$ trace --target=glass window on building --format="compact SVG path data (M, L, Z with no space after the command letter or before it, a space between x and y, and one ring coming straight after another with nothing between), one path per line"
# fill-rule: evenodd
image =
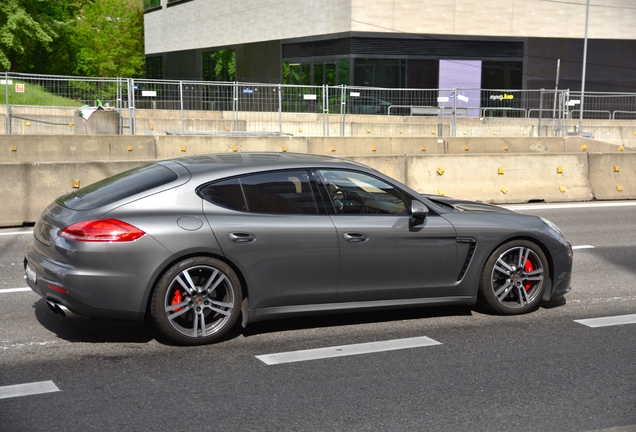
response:
M153 10L157 9L161 7L161 0L143 0L143 10L146 11Z
M146 58L146 78L151 79L163 79L164 72L163 69L163 56L152 56Z
M203 70L202 76L205 81L222 81L226 82L235 80L236 62L235 50L219 50L217 51L207 51L202 53L202 66Z
M354 85L390 88L402 88L406 87L406 59L387 59L361 58L354 61Z

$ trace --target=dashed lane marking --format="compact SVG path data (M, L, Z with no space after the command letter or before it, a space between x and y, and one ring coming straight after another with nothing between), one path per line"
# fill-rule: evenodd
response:
M24 288L16 288L0 289L0 294L7 293L19 292L32 291L31 288L27 287L22 287Z
M583 325L594 328L621 325L632 324L636 324L636 314L631 314L629 315L613 316L597 318L590 319L574 320L576 322Z
M0 399L19 397L33 395L56 392L61 391L51 380L31 383L6 386L0 387Z
M578 246L572 246L573 251L574 250L581 249L592 249L595 247L591 245L580 245Z
M410 338L357 344L305 350L262 355L257 355L256 358L269 365L306 361L355 355L405 349L438 345L442 344L428 337L416 337Z

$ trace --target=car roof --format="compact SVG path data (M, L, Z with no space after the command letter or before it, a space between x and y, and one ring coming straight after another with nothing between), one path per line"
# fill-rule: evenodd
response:
M297 153L279 152L233 152L231 153L209 154L170 159L169 161L181 164L193 174L213 171L221 173L231 172L237 174L247 172L286 169L317 167L327 168L346 167L357 169L363 168L369 170L367 166L349 160L328 156Z

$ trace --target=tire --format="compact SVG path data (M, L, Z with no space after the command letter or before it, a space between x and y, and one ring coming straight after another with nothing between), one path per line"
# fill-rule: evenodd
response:
M493 252L487 261L482 272L479 287L479 298L483 304L498 313L506 315L518 315L537 309L549 282L549 265L544 253L536 244L528 241L516 240L502 245Z
M201 256L186 259L172 266L157 283L154 290L151 305L151 314L158 329L172 341L185 345L199 345L211 343L219 340L233 328L240 314L242 299L242 292L239 280L234 271L226 263L213 258Z

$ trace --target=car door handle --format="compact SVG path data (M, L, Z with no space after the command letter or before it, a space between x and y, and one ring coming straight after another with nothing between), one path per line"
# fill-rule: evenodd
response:
M349 233L344 233L343 236L346 241L352 243L364 243L368 241L369 239L367 235L362 233L359 233L351 232Z
M229 233L229 239L234 243L250 243L255 241L256 240L256 236L255 235L251 233L241 232L232 232L234 233Z

